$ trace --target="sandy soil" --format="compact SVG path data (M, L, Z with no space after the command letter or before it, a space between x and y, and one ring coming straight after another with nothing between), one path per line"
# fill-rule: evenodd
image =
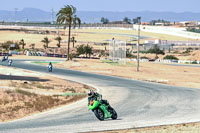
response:
M37 73L32 77L33 73L29 71L18 69L9 68L0 66L0 69L2 69L5 71L0 71L0 85L1 83L0 90L0 122L10 121L11 120L21 118L29 115L47 110L64 105L65 105L83 98L86 97L87 90L92 88L85 85L49 76L42 75ZM5 74L8 73L10 74Z

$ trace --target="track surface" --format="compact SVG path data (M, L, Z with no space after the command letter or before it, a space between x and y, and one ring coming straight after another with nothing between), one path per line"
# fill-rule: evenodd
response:
M118 112L119 118L118 120L111 120L101 121L97 120L92 112L88 111L87 104L87 99L74 103L70 105L53 110L45 112L28 117L18 120L10 122L0 124L0 133L25 133L46 132L50 133L59 132L57 133L96 131L102 130L121 129L128 128L149 126L169 124L182 123L189 122L200 121L200 90L196 89L188 88L175 87L164 85L145 82L138 81L122 78L87 73L76 71L54 68L53 74L62 78L82 83L98 88L103 95L103 98L108 100L110 103L116 110ZM13 66L19 68L31 70L39 72L47 73L47 67L26 63L23 61L17 60L19 61L14 61ZM4 65L4 63L0 63L0 65Z

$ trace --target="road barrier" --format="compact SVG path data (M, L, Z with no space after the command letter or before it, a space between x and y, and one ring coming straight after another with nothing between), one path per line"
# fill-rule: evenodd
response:
M0 56L12 56L12 54L6 53L0 53Z

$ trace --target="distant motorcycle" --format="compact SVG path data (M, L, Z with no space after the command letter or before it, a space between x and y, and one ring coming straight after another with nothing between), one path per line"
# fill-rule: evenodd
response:
M12 59L8 60L8 65L11 66L12 64Z
M3 56L1 62L3 62L9 59L8 58L7 56Z
M51 72L52 72L52 66L50 64L48 67L48 71Z

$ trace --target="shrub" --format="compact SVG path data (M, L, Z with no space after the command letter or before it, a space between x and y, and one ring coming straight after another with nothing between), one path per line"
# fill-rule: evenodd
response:
M190 64L198 64L197 61L194 61Z
M85 54L87 58L88 54L89 54L89 58L93 52L93 48L91 46L87 45L86 46L82 44L83 45L78 46L77 49L77 55Z
M151 53L160 54L164 55L165 54L163 50L160 50L160 48L157 44L155 45L154 46L154 47L148 50L147 53Z
M145 56L141 56L143 57L140 57L140 59L149 59L149 58Z
M132 56L132 50L128 49L126 49L126 56L127 58L131 58Z
M178 58L172 55L168 55L166 56L162 59L171 60L180 60Z
M182 54L186 54L190 53L193 49L190 47L186 49L187 50L182 53Z
M69 59L71 60L76 57L76 54L75 53L71 53L70 55L69 53Z
M126 57L129 58L136 58L138 57L134 55L131 53L135 53L131 50L129 49L126 49Z

